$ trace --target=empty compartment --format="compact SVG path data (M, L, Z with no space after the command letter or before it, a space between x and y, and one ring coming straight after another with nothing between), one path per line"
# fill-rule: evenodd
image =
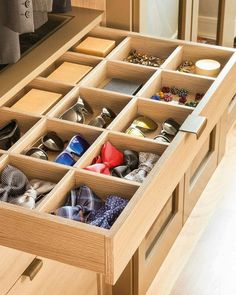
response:
M8 150L18 142L23 135L27 132L41 119L35 116L26 115L16 112L11 111L7 109L0 109L0 149L4 150Z
M63 96L69 92L72 88L71 86L63 85L56 83L46 82L39 78L37 78L30 83L15 95L11 98L7 100L3 107L9 107L12 111L16 111L24 113L28 113L36 115L43 115L45 114L62 99Z
M199 44L199 45L186 44L179 48L178 53L170 63L169 63L167 68L173 70L179 70L190 73L195 74L212 77L213 78L217 77L220 71L222 70L233 54L232 50L209 45L207 46ZM191 66L187 68L188 67L182 67L182 70L180 68L182 64L187 61L187 62L191 62ZM200 60L206 60L203 64L196 66L196 62Z
M204 96L213 83L212 79L189 75L184 75L180 73L164 70L157 73L155 78L151 81L140 91L138 95L142 97L148 98L152 98L152 100L157 100L165 102L169 104L184 106L196 107L199 102ZM160 92L163 92L161 97ZM185 97L180 97L183 95ZM184 95L187 94L187 96Z
M177 47L176 43L164 40L160 40L152 38L140 36L132 36L134 37L129 37L120 45L118 51L118 47L110 56L110 59L123 61L141 65L145 66L160 67ZM140 54L141 56L136 55L135 57L132 53Z
M122 132L126 132L129 127L130 127L134 120L140 117L144 117L150 119L155 122L157 129L149 131L141 130L144 138L147 139L153 139L160 134L163 128L163 123L168 119L172 119L181 126L187 117L193 110L189 108L180 108L172 104L156 103L151 100L144 99L139 97L133 104L129 106L126 111L120 119L113 126L113 130ZM131 132L129 136L133 139L137 133L137 136L142 135L138 132ZM170 141L174 138L171 136ZM147 123L148 125L151 123Z
M77 47L85 40L89 37L102 39L99 45L99 51L98 48L94 47L93 43L94 42L90 43L89 47L85 50L86 54L88 54L105 57L107 55L121 42L125 39L128 33L127 31L118 30L105 27L96 27L92 30L78 42L70 49L73 51L78 52L78 48ZM102 42L104 39L105 43L103 45Z
M87 75L101 60L100 58L90 57L79 54L72 52L67 52L64 54L52 64L45 70L39 75L50 81L53 81L71 85L75 85Z
M4 186L9 186L13 185L10 181L14 182L14 192L11 190L1 195L0 201L21 207L29 209L34 209L52 193L56 186L62 179L69 170L65 167L56 167L47 162L41 163L38 162L34 159L27 159L27 166L25 163L25 157L18 155L7 155L9 156L2 157L0 161L1 187L4 188ZM2 174L4 171L4 177Z
M123 93L123 94L134 95L138 93L138 92L145 84L155 72L155 70L148 68L136 67L138 66L119 62L111 61L107 61L104 63L93 72L93 74L89 76L89 78L84 80L81 85L85 86L90 87L100 88L107 91Z
M39 125L32 132L28 134L16 148L13 152L18 152L24 155L33 156L41 160L48 160L54 162L59 154L66 150L72 164L63 161L63 163L68 163L67 166L73 166L74 162L75 162L82 158L85 152L89 150L89 148L96 140L100 136L101 132L95 128L81 125L68 124L68 123L62 121L54 120L43 119ZM84 142L79 141L79 145L77 145L74 140L73 143L70 143L70 148L68 148L68 144L75 135L80 135L85 141L86 139L87 144L84 144ZM54 133L59 137L60 141L55 140ZM43 152L38 150L39 147ZM38 148L35 150L31 148L33 148Z
M87 125L92 124L97 127L106 128L110 126L110 122L114 122L117 118L117 116L125 107L130 101L131 97L123 95L116 93L109 93L98 89L81 87L75 90L71 96L67 97L55 108L50 112L50 116L70 121L74 123L81 123ZM87 112L82 110L82 115L81 112L81 108L78 102L78 98L81 98L86 108ZM111 115L111 119L108 117L102 117L101 113L107 111L103 108L107 108L107 110Z
M98 143L92 147L91 152L86 155L81 161L76 164L76 167L85 169L90 173L94 175L99 175L98 170L101 175L106 175L110 177L122 179L126 181L131 181L137 183L141 183L145 180L148 175L150 171L157 163L167 147L166 145L161 145L155 142L149 142L147 145L147 142L141 139L125 135L115 132L110 132L107 134L103 135ZM114 156L114 152L111 153L111 157L109 157L110 147L103 147L108 144L111 144L118 152L115 153L122 154L127 150L136 152L136 157L137 163L133 167L133 164L135 161L133 157L129 164L125 163L125 154L122 162L122 157L120 162L116 159L119 157ZM89 169L89 171L86 169L93 164L94 159L101 155L101 163L105 164L105 168L109 168L110 173L106 173L105 169L97 170ZM141 178L134 176L132 172L136 169L139 169L142 163L145 165L146 161L148 161L150 160L148 172L143 174L145 175ZM118 173L117 172L118 167L125 165L128 168L123 175L123 177L117 177ZM100 152L104 149L106 150L103 153L107 156L106 162L103 158L104 156ZM147 153L147 154L141 156L140 152ZM129 173L129 178L124 178L128 175ZM156 154L154 156L149 154ZM118 161L115 164L114 161ZM130 168L129 170L128 165ZM130 171L132 174L131 176Z

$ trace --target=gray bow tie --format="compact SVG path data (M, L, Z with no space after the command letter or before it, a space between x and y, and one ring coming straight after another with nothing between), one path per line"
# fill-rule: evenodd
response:
M124 177L126 179L142 183L144 180L148 175L160 157L159 155L151 153L141 152L139 154L139 164L138 168L134 170Z
M0 200L6 202L29 208L32 209L36 207L36 202L43 197L53 189L55 185L55 183L45 181L37 179L33 179L29 181L24 173L18 169L8 164L3 171L1 176L0 193Z

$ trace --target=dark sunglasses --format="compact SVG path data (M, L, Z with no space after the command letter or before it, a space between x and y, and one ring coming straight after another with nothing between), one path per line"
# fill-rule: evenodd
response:
M58 136L56 132L48 132L47 134L43 136L40 140L40 145L36 147L33 146L33 147L26 151L25 155L40 159L47 160L48 160L47 150L48 151L60 152L62 151L64 147L64 143L62 139Z
M89 122L89 125L102 128L106 128L113 120L116 116L116 115L110 108L104 107L102 110L101 114L96 117Z
M56 163L65 164L63 165L73 166L77 161L86 151L88 149L90 145L82 136L78 134L73 137L68 144L65 150L59 154L55 160Z
M93 112L89 104L80 98L78 98L78 101L70 108L63 113L60 117L60 119L61 119L77 123L82 123L82 125L85 121L85 119L86 115L91 114L93 114Z
M5 126L0 127L0 149L7 150L15 143L17 142L20 137L20 131L17 120L12 120L8 122L4 125Z

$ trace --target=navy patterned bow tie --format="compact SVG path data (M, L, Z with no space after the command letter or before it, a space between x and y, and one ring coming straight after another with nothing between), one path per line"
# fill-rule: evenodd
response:
M86 222L86 218L90 212L94 210L98 210L103 204L102 200L88 187L86 185L82 185L77 188L72 189L68 195L66 204L62 207L57 209L54 213L59 216L71 219L77 221Z

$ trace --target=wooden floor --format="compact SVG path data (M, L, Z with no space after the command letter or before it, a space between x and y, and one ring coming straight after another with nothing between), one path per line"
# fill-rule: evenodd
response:
M226 154L223 159L206 188L170 252L159 272L146 295L236 295L236 126L235 124L228 134Z

